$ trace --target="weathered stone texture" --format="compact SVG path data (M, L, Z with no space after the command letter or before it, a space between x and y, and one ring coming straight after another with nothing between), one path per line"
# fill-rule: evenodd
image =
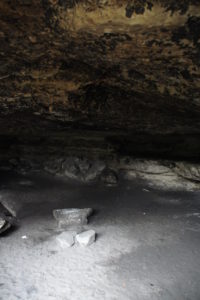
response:
M43 126L51 134L51 126L55 128L60 121L65 128L79 128L120 130L120 134L125 132L132 136L136 133L151 134L199 135L200 131L200 2L193 0L184 0L180 1L170 0L128 0L100 0L96 1L78 0L37 0L33 1L15 0L1 0L0 5L0 100L1 127L0 133L17 136L25 132L39 136ZM31 122L34 113L36 122ZM57 122L49 125L48 120ZM26 111L22 117L19 113Z

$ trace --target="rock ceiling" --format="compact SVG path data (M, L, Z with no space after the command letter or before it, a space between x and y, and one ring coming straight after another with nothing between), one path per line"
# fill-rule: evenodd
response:
M200 127L200 0L133 0L127 1L121 0L0 0L0 115L1 135L25 132L38 135L43 130L55 131L55 125L66 129L75 128L91 130L112 131L132 136L135 134L188 136L195 137L194 144L199 140ZM200 146L198 146L195 154L199 153Z

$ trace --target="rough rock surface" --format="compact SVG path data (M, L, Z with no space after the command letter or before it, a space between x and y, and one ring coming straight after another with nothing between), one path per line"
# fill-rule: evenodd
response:
M199 184L200 180L199 172L200 168L199 163L193 163L176 161L172 161L160 160L161 161L138 159L132 159L124 160L124 159L119 163L119 167L124 177L130 179L130 180L137 179L144 181L150 186L155 186L158 188L164 189L167 188L171 190L199 190L200 186Z
M86 158L73 157L69 157L65 159L64 158L62 165L60 172L60 173L65 175L66 177L74 179L77 179L81 181L88 181L95 180L105 167L105 163L103 161L97 160L92 161Z
M186 162L176 162L174 168L174 170L176 173L184 178L198 182L200 182L200 165L196 163L194 164Z
M55 146L59 144L62 152L74 153L75 151L97 153L107 153L126 152L143 155L177 157L188 158L192 157L199 158L200 144L200 79L200 4L198 0L111 0L105 1L37 0L33 1L15 0L1 0L0 7L0 123L1 150L4 154L23 158L32 152L39 157L45 150L50 154L57 153Z
M14 167L18 172L24 174L25 169L27 173L35 170L35 166L40 164L40 172L42 169L53 175L62 175L62 179L72 179L80 183L90 184L95 181L104 183L107 185L115 185L125 178L130 178L131 180L134 178L147 180L155 185L159 187L169 186L173 189L175 188L191 190L192 189L200 189L200 165L198 161L189 161L158 159L135 158L130 156L115 157L110 157L110 159L105 160L105 158L97 159L94 157L90 159L82 156L73 157L53 158L49 160L49 158L42 162L38 160L36 164L32 164L31 156L26 160L26 164L22 165L20 159ZM7 200L6 194L2 199L9 208L12 209L13 213L19 209L11 199ZM88 163L86 165L90 167L84 169L87 170L83 172L83 161ZM76 171L72 173L74 166ZM63 167L64 162L65 164L64 170Z
M80 225L84 225L88 223L88 217L92 214L93 210L92 208L87 208L81 209L75 208L72 208L68 209L57 209L53 210L53 215L56 220L57 220L58 224L59 227L62 228L72 226Z

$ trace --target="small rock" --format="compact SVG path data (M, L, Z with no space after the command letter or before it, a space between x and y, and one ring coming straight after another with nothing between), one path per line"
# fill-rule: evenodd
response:
M0 217L0 232L1 230L5 225L6 223L6 219L5 221L4 219Z
M92 244L95 240L96 235L94 230L89 230L84 232L83 232L77 235L76 236L76 241L82 246L88 246Z
M0 200L0 234L8 230L11 226L13 227L17 226L17 220L11 213L1 202Z
M81 209L75 208L72 208L68 209L61 209L53 210L53 215L55 219L56 219L60 228L65 228L70 226L79 225L84 225L88 223L88 219L87 218L92 214L93 210L92 208L87 208Z
M68 248L73 246L75 241L75 237L76 233L70 232L63 232L57 236L56 239L62 248Z
M4 220L0 217L0 235L8 230L11 226L12 225L8 222Z

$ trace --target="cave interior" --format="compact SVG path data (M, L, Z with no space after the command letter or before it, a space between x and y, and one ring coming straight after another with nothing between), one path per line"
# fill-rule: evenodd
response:
M200 191L200 0L0 0L0 256L0 300L45 300L160 300L200 300ZM52 213L56 209L87 208L95 210L88 223L69 230L59 228ZM94 229L96 241L88 247L81 247L75 238L73 247L66 247L66 238L60 234L80 234Z

